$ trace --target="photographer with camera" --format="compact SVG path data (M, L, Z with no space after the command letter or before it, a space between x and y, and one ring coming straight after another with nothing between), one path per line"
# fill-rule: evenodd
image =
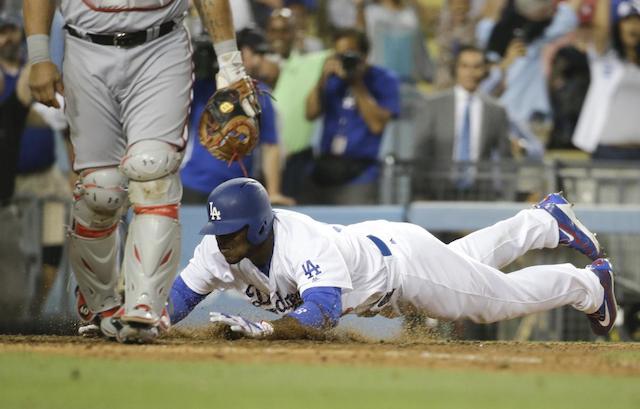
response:
M323 115L323 127L320 143L319 156L315 158L311 178L315 203L338 204L371 204L377 202L378 182L380 170L378 159L382 136L388 121L399 114L399 82L396 76L384 68L368 64L366 60L369 49L368 40L363 32L352 29L342 29L334 35L334 52L325 62L321 78L306 99L306 119L313 120Z

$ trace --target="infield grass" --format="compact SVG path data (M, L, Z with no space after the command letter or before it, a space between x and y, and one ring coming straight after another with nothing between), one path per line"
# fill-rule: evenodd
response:
M489 372L356 366L308 366L297 364L245 364L217 362L161 361L72 357L34 353L0 353L0 409L33 409L168 408L174 409L209 408L239 409L248 408L264 409L363 408L469 408L480 409L519 408L580 408L640 408L640 378L537 373Z

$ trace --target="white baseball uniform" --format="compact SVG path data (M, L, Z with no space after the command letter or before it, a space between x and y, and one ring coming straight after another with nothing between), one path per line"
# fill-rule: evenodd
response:
M149 36L164 22L176 21L177 27L170 33L132 48L121 48L101 45L66 34L63 76L65 87L66 109L75 155L74 170L96 167L118 166L128 146L145 139L163 141L182 149L186 142L186 126L191 100L192 72L190 39L181 22L188 8L188 0L63 0L60 7L66 24L81 34L89 33L96 34L127 33L149 30Z
M503 275L498 269L532 249L557 247L559 235L557 221L544 210L532 209L519 212L516 216L474 233L447 245L416 224L372 221L345 226L325 224L293 211L275 210L274 233L274 248L268 277L246 258L236 265L228 265L219 251L214 236L205 236L196 249L194 256L181 274L183 281L196 293L207 294L215 290L233 288L245 294L254 305L279 313L291 312L300 302L300 294L310 287L342 287L342 313L397 315L401 313L408 302L433 317L447 319L469 318L477 322L493 322L567 305L588 313L596 311L601 305L604 293L597 277L587 269L579 269L570 264L536 266Z
M92 313L101 313L101 331L108 336L119 336L121 340L147 340L146 335L132 326L118 335L107 318L122 305L119 315L125 323L135 322L154 327L160 323L169 289L177 270L180 247L180 229L178 209L183 189L177 172L186 140L186 127L191 101L192 71L190 39L182 20L188 8L188 0L63 0L60 9L66 23L65 52L63 68L67 117L75 153L74 169L78 171L95 168L82 174L74 194L73 223L70 245L70 262L83 297ZM117 226L127 200L132 204L134 216L129 226L122 263L118 259ZM116 287L120 273L125 279L125 300L121 299Z

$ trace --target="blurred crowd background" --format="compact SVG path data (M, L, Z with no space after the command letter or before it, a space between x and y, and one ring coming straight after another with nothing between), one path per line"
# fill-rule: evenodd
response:
M242 163L227 164L212 157L199 142L196 127L207 100L215 90L216 56L194 8L184 21L192 36L194 77L189 139L181 173L184 190L183 204L204 204L207 194L222 181L247 174L264 182L274 205L341 205L404 204L422 200L472 201L483 200L536 201L549 191L563 189L573 202L640 204L640 0L231 0L237 39L248 73L259 81L262 107L260 146ZM46 295L62 257L66 209L75 176L64 117L61 113L27 101L29 114L18 152L1 148L2 212L16 212L15 202L23 215L29 212L28 198L41 198L37 208L40 237L31 254L40 270L38 291ZM0 105L14 93L27 92L23 75L26 56L19 0L0 0ZM3 224L2 256L24 252L25 245L15 238L20 225ZM64 47L64 21L56 14L51 34L53 62L61 65ZM5 287L7 294L16 294L24 283L14 282L15 290ZM634 250L624 242L614 242L629 254ZM448 232L440 237L447 241L460 234Z

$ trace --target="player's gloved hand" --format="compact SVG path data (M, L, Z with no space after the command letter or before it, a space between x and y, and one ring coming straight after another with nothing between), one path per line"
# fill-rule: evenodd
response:
M238 161L251 152L257 144L259 139L259 118L261 110L258 100L258 92L254 82L249 76L244 76L223 88L219 88L209 100L200 119L199 128L199 136L201 144L215 157L226 162Z
M219 71L216 76L216 85L217 89L224 88L246 76L247 76L243 63L242 57L240 51L233 51L222 54L218 58Z
M217 312L210 312L210 316L209 321L213 323L221 323L229 326L232 331L241 333L245 336L253 338L258 338L265 337L273 333L273 327L269 322L265 321L256 322L250 321L239 316L235 316Z
M219 66L219 71L216 77L216 89L219 90L230 87L233 84L245 79L250 78L246 73L241 54L239 51L235 51L223 54L218 58ZM259 110L256 111L252 102L244 99L241 103L243 108L249 117L254 117L259 114Z

